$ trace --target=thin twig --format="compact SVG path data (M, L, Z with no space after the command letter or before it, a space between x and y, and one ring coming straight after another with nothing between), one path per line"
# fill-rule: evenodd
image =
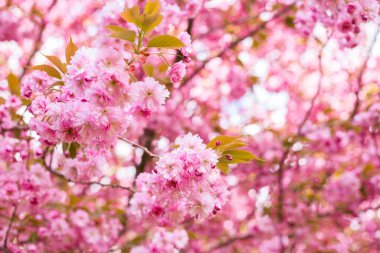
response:
M159 156L148 150L149 149L138 144L127 139L123 138L120 137L119 139L131 145L136 148L140 148L141 149L146 153L152 158L159 158Z
M31 64L31 62L36 54L40 49L41 47L43 34L46 28L47 24L47 23L43 17L41 17L41 21L38 32L37 37L35 41L34 46L22 71L20 75L19 80L23 80L22 79L26 73ZM47 12L48 14L56 4L59 1L57 0L53 0L50 6L48 7ZM47 14L43 15L46 16L46 15Z
M372 54L373 49L375 44L376 44L377 39L380 32L380 24L377 28L376 32L367 51L366 57L361 67L360 71L358 75L357 84L357 89L355 92L355 96L356 98L354 106L350 116L351 121L355 116L359 110L360 105L361 101L360 102L359 94L362 88L363 84L363 77L365 73L367 68L368 62Z
M290 153L294 143L294 139L285 150L280 160L278 171L277 179L278 189L278 203L277 216L280 223L283 223L284 219L284 207L283 209L284 198L285 190L284 192L283 179L284 175L285 163ZM322 46L319 52L318 57L319 64L318 65L320 74L317 86L317 90L312 99L309 108L305 114L298 128L297 133L295 140L302 135L302 131L310 116L314 108L317 99L320 93L321 88L324 74L323 67L322 58L323 52L334 32L331 32L326 41ZM280 237L281 253L285 252L285 248L281 235Z
M74 180L70 178L69 178L62 174L52 169L52 163L53 157L51 158L50 163L51 164L47 165L45 159L48 149L45 150L42 160L47 171L51 173L51 174L64 180L68 182L85 185L98 185L103 187L116 188L126 190L130 192L134 193L134 189L133 191L131 188L123 186L116 184L107 184L95 181L86 181Z
M216 58L222 57L228 50L232 49L237 46L240 42L249 37L253 36L261 30L269 23L275 20L283 15L289 11L293 8L295 4L294 3L292 4L287 6L273 16L273 18L267 21L265 21L261 23L256 27L245 35L237 39L228 46L218 53L218 54L203 61L201 65L193 71L191 75L185 79L180 87L181 88L185 86L191 80L212 60Z

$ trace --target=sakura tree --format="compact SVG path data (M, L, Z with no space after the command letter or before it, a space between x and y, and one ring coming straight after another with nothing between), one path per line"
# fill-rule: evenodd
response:
M261 253L320 252L380 252L380 153L378 140L380 112L380 40L378 43L380 1L374 0L187 0L108 0L0 0L0 251L9 253L28 252L130 252L134 253L209 252L257 252Z

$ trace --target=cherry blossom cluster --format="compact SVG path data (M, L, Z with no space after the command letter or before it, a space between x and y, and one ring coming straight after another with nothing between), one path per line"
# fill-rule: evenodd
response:
M318 22L331 29L336 35L341 46L352 48L357 46L361 39L363 29L361 24L370 22L374 22L378 23L379 19L380 3L376 0L354 1L323 1L313 0L311 1L305 1L305 3L301 3L301 10L297 13L296 22L297 29L306 36L310 35L312 33L315 26Z
M380 192L379 93L379 0L231 0L227 1L181 0L0 0L0 252L13 253L36 252L127 252L140 253L203 252L220 253L241 252L274 253L303 252L349 252L378 253L380 246Z
M331 177L329 181L325 187L324 194L326 201L333 205L340 206L349 206L351 205L360 199L360 190L361 184L360 180L357 175L353 172L344 172L344 174Z
M217 154L211 149L207 149L205 143L196 135L189 134L178 138L175 143L177 147L172 151L163 155L159 160L151 173L141 173L136 180L137 190L130 202L129 213L138 220L151 220L163 226L171 226L182 223L186 218L196 218L202 220L216 214L226 202L229 194L226 184L221 176L220 171L215 168L218 158Z
M142 116L146 117L158 111L169 95L169 91L165 87L151 77L147 77L142 81L129 83L129 76L123 71L123 60L115 50L82 47L76 52L67 68L67 74L61 83L52 83L52 78L42 71L34 71L23 82L22 91L23 95L29 98L34 96L29 110L34 116L30 126L41 136L41 140L48 144L55 144L61 141L69 143L76 142L85 146L97 146L101 147L113 145L117 138L125 134L132 118Z

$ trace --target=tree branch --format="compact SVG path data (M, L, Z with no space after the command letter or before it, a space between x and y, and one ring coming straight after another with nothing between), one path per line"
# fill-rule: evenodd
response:
M293 139L292 141L285 150L280 160L277 179L278 189L278 199L277 197L278 202L277 217L279 222L283 224L284 218L284 209L283 207L285 190L284 192L283 180L285 167L285 162L291 152L291 148L293 147L294 141ZM302 135L302 131L311 114L313 110L321 89L324 73L322 59L323 52L325 48L333 34L333 32L331 32L326 41L322 46L319 52L318 57L318 65L320 74L317 86L317 90L312 98L311 103L309 108L305 114L297 130L296 139ZM280 236L281 253L285 252L283 241L281 234Z
M228 246L237 241L241 241L251 239L254 237L252 234L247 234L249 235L234 237L229 239L213 247L206 252L213 252L215 250L223 248Z

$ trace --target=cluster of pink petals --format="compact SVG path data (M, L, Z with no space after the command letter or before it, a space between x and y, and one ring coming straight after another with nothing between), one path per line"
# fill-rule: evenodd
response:
M171 67L169 68L168 72L170 79L170 80L172 83L176 83L182 80L183 78L186 74L186 65L181 61L176 63Z
M0 202L4 203L8 203L9 206L16 205L21 205L25 208L32 208L54 198L54 192L50 188L52 185L49 172L46 171L41 165L37 164L32 165L28 170L22 164L16 164L11 170L7 170L4 165L0 165ZM13 151L9 151L11 154Z
M219 170L215 168L218 157L214 151L206 148L202 141L197 135L188 134L184 136L177 138L176 142L177 148L170 152L163 155L160 159L151 173L142 173L136 180L137 190L130 202L129 213L138 220L151 220L163 226L170 226L181 223L187 218L193 218L204 219L217 213L226 202L229 192Z
M22 92L25 97L33 98L29 111L35 116L30 123L32 129L40 135L41 141L47 144L55 144L63 141L68 143L75 142L85 146L106 147L114 144L117 138L125 134L132 119L141 115L148 116L160 109L169 95L169 91L162 85L149 76L143 81L129 84L129 75L124 71L122 58L118 56L117 52L111 49L84 48L78 50L67 67L67 74L63 80L64 84L60 86L52 86L53 82L45 72L37 71L32 72L24 81L22 87Z
M348 48L356 47L359 43L362 32L360 27L362 23L366 23L372 21L378 22L380 7L379 2L375 0L355 1L345 1L341 0L337 1L321 1L314 0L310 1L306 1L301 6L301 10L297 13L296 20L296 26L298 30L302 32L305 36L309 36L313 32L314 26L319 22L328 28L332 29L338 38L341 47L350 47Z
M357 175L353 172L346 172L341 175L335 177L331 177L324 190L324 196L327 202L331 204L336 206L347 205L354 203L359 200L360 196L360 190L361 184L360 180Z

